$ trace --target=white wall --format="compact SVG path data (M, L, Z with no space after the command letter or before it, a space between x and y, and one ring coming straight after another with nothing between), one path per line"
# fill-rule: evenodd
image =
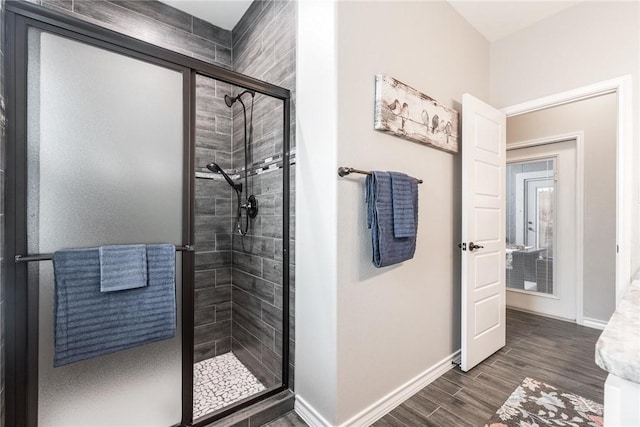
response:
M338 7L338 164L369 170L390 170L401 171L424 180L419 187L419 225L415 258L396 266L379 269L373 267L370 231L366 226L364 195L364 177L356 175L338 181L338 407L337 422L341 423L460 348L459 254L457 246L460 234L460 155L448 153L373 130L374 74L383 72L433 97L447 106L458 109L462 94L467 91L483 99L488 99L489 65L489 43L445 2L339 2Z
M337 393L337 312L337 194L337 112L336 105L337 85L337 68L335 50L335 4L330 1L301 1L298 6L297 91L296 216L296 282L299 286L296 292L296 338L295 381L296 398L318 413L313 415L333 422L336 417Z
M584 246L583 278L584 286L583 298L584 317L607 322L615 309L616 207L616 128L617 98L616 94L610 94L508 118L507 123L507 144L511 143L582 131L584 132Z
M640 80L640 3L634 1L628 2L607 1L603 2L583 2L517 33L493 43L491 47L491 103L497 107L504 107L628 74L632 76L633 96L633 123L634 159L638 159L640 150L638 142L640 114L638 91ZM633 182L632 256L631 275L640 267L640 189L637 168L635 168Z

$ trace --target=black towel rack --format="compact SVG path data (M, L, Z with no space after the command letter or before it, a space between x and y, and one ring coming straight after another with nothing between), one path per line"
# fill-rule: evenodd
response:
M338 174L340 177L344 177L352 173L362 174L367 175L369 175L373 172L369 171L361 170L349 167L339 167L338 170ZM422 184L424 180L418 179L417 179L417 183Z
M22 255L16 255L14 259L15 263L38 261L52 260L54 254L50 253L46 253L44 254ZM183 246L176 246L176 252L191 252L195 250L194 246L190 245Z

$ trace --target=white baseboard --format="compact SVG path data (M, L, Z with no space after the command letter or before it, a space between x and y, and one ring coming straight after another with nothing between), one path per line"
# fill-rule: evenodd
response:
M563 318L551 315L536 312L524 309L517 307L508 306L507 308L513 310L536 315L553 319L572 323L576 323L582 326L602 330L607 326L608 322L596 319L584 317L575 320Z
M426 386L455 366L452 362L459 359L460 350L448 356L385 396L380 399L362 411L340 425L339 427L364 427L369 426ZM297 395L294 409L303 420L312 427L334 427L301 397Z
M323 417L310 405L303 398L296 394L295 399L294 410L309 426L314 427L331 427L332 425Z
M588 318L584 317L582 320L582 326L588 327L596 329L603 330L607 326L608 322L596 319Z
M557 316L549 314L538 312L532 310L528 310L523 308L511 306L507 306L507 309L535 315L561 321L572 323L576 323L581 324L575 319L571 319Z

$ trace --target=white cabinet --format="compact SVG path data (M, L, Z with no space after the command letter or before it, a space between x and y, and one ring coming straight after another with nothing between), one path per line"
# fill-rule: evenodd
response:
M626 380L612 374L609 374L605 383L604 398L604 427L636 427L640 426L640 384Z

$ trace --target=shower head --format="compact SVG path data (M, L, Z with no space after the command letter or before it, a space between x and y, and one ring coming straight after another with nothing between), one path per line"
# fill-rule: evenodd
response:
M211 163L207 165L206 164L206 168L215 173L218 173L222 175L229 185L237 191L242 191L242 184L236 184L222 169L218 164L214 163Z
M221 170L221 168L215 163L211 163L207 165L206 164L206 168L215 173L219 173Z
M245 90L239 94L235 97L232 97L228 95L225 95L224 99L227 106L230 107L245 94L250 94L253 98L255 95L255 91L249 90Z

